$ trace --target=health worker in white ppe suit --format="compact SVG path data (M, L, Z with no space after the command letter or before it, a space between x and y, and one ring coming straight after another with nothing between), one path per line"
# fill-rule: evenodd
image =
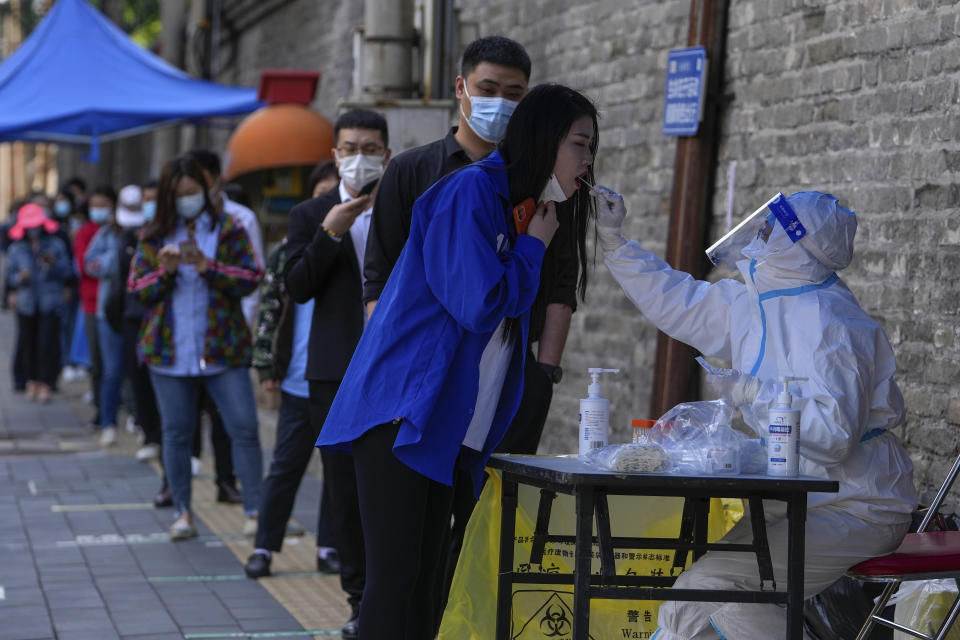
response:
M807 234L796 241L784 230L785 223L770 213L765 229L741 250L737 267L745 280L697 281L620 234L626 211L621 196L601 186L593 191L599 202L597 226L606 266L638 309L662 331L709 356L731 361L735 371L707 376L720 395L741 409L746 422L760 434L776 396L778 375L808 378L790 383L794 409L801 409L800 444L800 474L838 480L839 494L809 494L806 529L805 598L824 590L857 562L894 551L907 531L917 501L910 458L891 430L904 420L904 400L894 380L896 362L885 332L859 305L854 296L836 274L851 262L857 217L830 195L817 192L797 192L784 200ZM785 638L786 610L774 604L668 602L660 607L656 640L751 640ZM757 561L752 553L709 552L678 577L675 588L760 589ZM777 588L786 585L787 522L783 502L763 502ZM753 537L747 515L725 536L724 541L749 543Z

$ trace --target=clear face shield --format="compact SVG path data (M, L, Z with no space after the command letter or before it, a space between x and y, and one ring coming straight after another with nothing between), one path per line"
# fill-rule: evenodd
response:
M754 248L760 248L767 244L776 224L780 224L791 244L797 242L806 235L806 230L800 222L784 195L779 192L706 250L707 257L717 268L731 272L737 272L736 262L745 259L743 250L754 242Z

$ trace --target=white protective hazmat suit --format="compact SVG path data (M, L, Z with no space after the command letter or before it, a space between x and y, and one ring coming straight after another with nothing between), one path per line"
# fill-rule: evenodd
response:
M598 228L606 265L631 300L658 329L712 357L729 360L741 373L731 395L751 427L761 434L776 395L778 375L804 377L809 380L790 383L795 408L800 409L800 474L838 480L839 494L810 494L806 532L805 598L817 594L859 561L893 551L906 533L917 498L912 479L912 462L895 435L887 430L900 424L904 416L903 398L893 378L897 367L893 352L882 328L859 306L853 294L835 274L851 261L857 218L829 195L816 192L795 193L787 199L807 231L807 237L794 245L778 223L766 242L759 239L742 251L746 259L737 264L747 284L729 278L714 283L697 281L619 234L624 211L621 197L599 186L593 192L599 199ZM657 640L702 639L753 640L785 637L786 610L774 605L727 603L668 602L660 607ZM678 578L676 588L760 589L756 557L745 553L709 552ZM777 589L786 586L787 522L783 503L765 500L764 505ZM726 535L724 542L751 542L752 536L748 515Z

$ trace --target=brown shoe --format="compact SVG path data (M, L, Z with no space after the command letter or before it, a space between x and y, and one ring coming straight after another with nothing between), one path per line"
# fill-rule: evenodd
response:
M242 497L240 492L232 485L225 482L216 483L218 488L217 498L217 502L233 504L242 504Z

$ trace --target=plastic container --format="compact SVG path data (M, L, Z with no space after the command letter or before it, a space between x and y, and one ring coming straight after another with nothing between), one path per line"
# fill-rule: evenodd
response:
M773 408L769 410L768 431L766 436L768 460L767 469L767 475L783 477L796 477L799 473L799 442L800 410L792 408L792 396L787 389L787 380L791 378L781 377L782 389Z
M656 420L633 419L631 423L633 430L632 443L639 444L649 442L650 429L656 424Z
M609 429L609 419L610 405L609 401L601 396L600 376L604 373L619 373L619 369L590 368L588 371L591 377L591 383L588 388L588 397L580 400L579 427L579 445L578 454L580 458L585 458L591 450L604 448L607 444Z

